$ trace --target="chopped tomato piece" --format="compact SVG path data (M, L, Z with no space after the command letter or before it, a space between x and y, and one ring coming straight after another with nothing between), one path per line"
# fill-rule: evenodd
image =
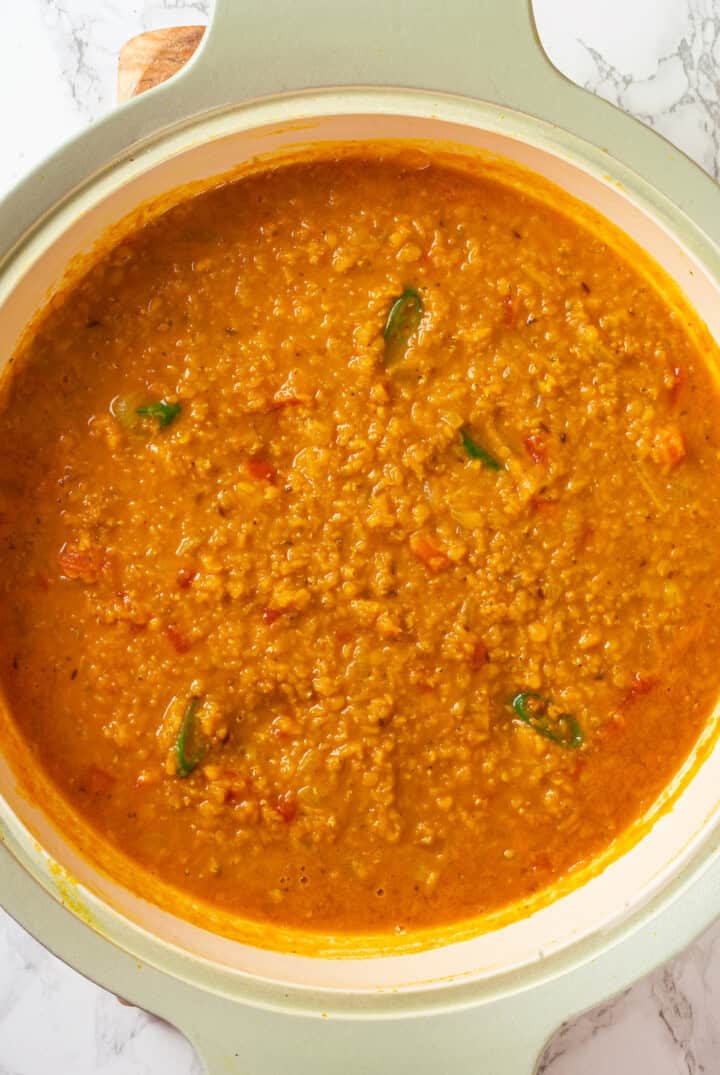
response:
M530 866L531 870L535 871L539 870L544 872L550 870L552 867L552 862L548 854L544 852L540 852L531 858Z
M446 553L432 541L426 537L420 534L413 534L410 539L410 546L414 554L434 573L438 573L444 570L448 567L450 562Z
M680 463L686 456L685 440L681 431L677 426L669 426L658 431L655 437L651 453L653 461L669 469Z
M68 542L62 546L58 556L59 563L63 576L69 579L76 579L88 582L96 581L105 563L105 557L101 549L90 547L81 549L76 543Z
M292 396L281 398L280 399L276 393L266 410L273 411L278 411L288 407L299 406L306 402L298 397Z
M539 513L554 511L559 505L558 501L549 497L536 494L534 494L530 499L529 503L533 510Z
M225 792L224 799L226 803L235 804L242 803L248 796L247 788L244 784L243 786L230 786Z
M165 629L165 633L166 637L173 648L178 654L183 654L189 651L192 646L192 642L179 630L172 624L168 624Z
M287 792L283 795L278 795L273 805L273 809L277 812L285 823L291 823L297 815L298 809L297 801L291 792Z
M635 673L631 682L630 691L630 695L643 695L648 693L658 684L658 676L651 674L647 674Z
M670 390L670 395L671 403L676 404L687 380L687 370L683 367L673 367L672 372L673 381Z
M276 473L271 464L266 460L259 458L251 458L245 462L246 471L249 475L256 480L262 480L270 482L274 481Z
M190 588L198 573L197 570L188 568L181 568L177 574L177 583L179 588L185 590Z
M523 445L527 453L535 464L545 463L547 459L548 447L548 436L542 431L534 431L523 437Z
M488 657L488 648L482 640L479 640L475 643L471 657L471 664L473 668L478 669L482 667L487 663Z
M278 620L282 614L282 611L268 607L263 610L262 617L265 624L270 626Z

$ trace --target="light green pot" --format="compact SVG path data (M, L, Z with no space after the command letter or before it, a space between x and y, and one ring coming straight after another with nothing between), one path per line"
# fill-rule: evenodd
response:
M129 103L68 143L13 191L0 209L0 301L6 353L73 255L87 249L103 230L149 197L294 143L344 139L405 138L461 143L504 155L538 171L600 210L646 247L680 284L716 336L720 339L720 195L707 176L653 132L564 80L548 63L537 41L528 0L319 0L217 0L212 26L191 64L172 81ZM151 906L94 872L63 839L37 803L28 803L0 752L0 902L17 920L55 953L110 990L174 1023L192 1039L212 1075L337 1075L438 1075L530 1075L546 1040L563 1020L620 989L686 944L715 917L720 879L717 845L720 751L713 749L669 810L633 848L592 881L532 916L483 937L412 955L346 960L300 957L252 948L219 938Z

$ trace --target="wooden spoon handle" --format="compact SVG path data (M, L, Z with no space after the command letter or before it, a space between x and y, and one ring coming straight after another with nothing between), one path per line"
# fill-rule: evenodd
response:
M165 81L178 72L193 55L201 41L205 26L196 25L155 30L137 35L124 44L119 53L117 93L118 101L125 101Z

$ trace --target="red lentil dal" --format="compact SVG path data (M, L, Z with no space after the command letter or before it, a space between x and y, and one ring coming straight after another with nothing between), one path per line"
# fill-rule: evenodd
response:
M694 746L718 692L720 546L714 536L720 496L719 397L697 326L609 241L560 209L479 171L472 176L428 159L422 168L368 151L366 158L306 161L240 179L180 203L116 244L51 308L18 355L0 416L0 595L2 683L20 732L53 783L102 838L183 891L247 918L324 931L410 929L463 920L531 896L599 854L649 807Z

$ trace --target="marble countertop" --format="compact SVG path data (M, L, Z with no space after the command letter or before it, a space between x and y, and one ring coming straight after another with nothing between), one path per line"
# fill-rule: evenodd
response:
M654 126L716 177L720 178L720 0L534 0L540 34L551 58L564 73ZM4 29L0 44L0 98L2 102L3 153L0 157L0 194L66 137L114 105L117 51L125 40L144 29L207 21L210 0L22 0L4 5ZM0 912L0 1075L46 1075L50 1071L75 1075L148 1075L152 1072L200 1075L201 1067L189 1044L176 1031L148 1014L126 1006L61 963ZM547 1050L539 1070L545 1075L696 1075L720 1073L720 922L670 965L661 968L616 999L562 1027Z

